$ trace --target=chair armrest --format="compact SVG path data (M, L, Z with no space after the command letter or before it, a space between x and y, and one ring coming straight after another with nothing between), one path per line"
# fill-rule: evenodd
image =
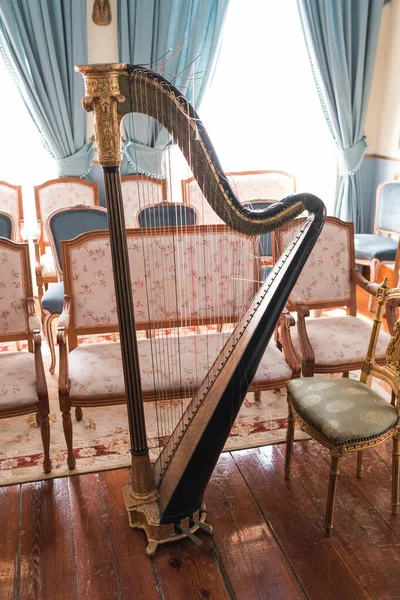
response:
M304 302L299 295L294 292L292 292L288 300L287 305L287 309L292 312L296 312L304 317L310 316L310 310Z
M376 292L380 285L375 283L372 283L365 278L357 269L353 268L350 271L350 276L352 281L370 294L376 297Z
M35 366L36 382L38 397L41 400L48 402L48 394L46 380L44 370L41 348L42 339L41 338L41 323L36 314L36 307L34 298L28 297L26 301L28 316L28 322L29 332L33 338L33 349Z
M70 316L69 312L70 306L70 297L66 295L64 303L64 309L58 319L57 341L59 348L59 376L58 383L60 395L66 396L69 392L69 372L68 349L68 339L67 335L69 326Z
M28 319L28 324L30 333L34 335L40 335L41 331L41 325L40 320L35 314L34 316L30 316Z
M305 318L309 316L310 312L306 305L302 305L301 310L297 310L298 316L297 323L299 344L301 349L302 355L303 372L303 376L313 376L313 367L315 360L315 356L307 333L306 322Z
M294 376L300 375L301 369L301 363L294 349L289 328L295 326L295 320L286 308L285 308L280 317L278 326L279 330L278 338L281 345L283 354L288 364L292 370Z
M40 275L41 277L41 260L39 243L39 239L36 237L34 237L33 240L35 255L35 267L36 275Z

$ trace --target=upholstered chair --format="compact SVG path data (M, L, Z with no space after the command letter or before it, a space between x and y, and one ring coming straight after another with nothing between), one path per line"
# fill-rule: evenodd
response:
M137 216L139 227L143 228L158 227L170 227L195 225L197 221L197 212L195 208L181 203L159 203L161 204L151 205L144 208L139 211Z
M298 357L302 364L302 372L304 376L311 376L315 373L343 373L346 377L349 371L360 369L366 350L371 331L371 323L357 315L356 298L356 284L370 293L369 283L355 267L354 250L354 234L353 223L347 223L333 217L328 217L315 246L291 293L287 306L291 312L297 313L297 327L291 329L292 342ZM281 228L277 233L276 253L281 254L295 234L304 219L297 219L294 224ZM376 350L375 360L382 365L385 361L385 354L390 335L381 330ZM345 307L347 315L338 314L318 318L310 316L310 311L316 309L337 309Z
M51 472L51 463L49 453L50 432L49 423L49 408L48 395L41 353L41 343L40 322L35 313L35 303L33 295L28 245L0 238L0 342L18 342L27 340L28 350L0 352L0 418L7 418L35 413L37 423L40 427L44 451L43 469L45 473Z
M64 300L64 288L62 268L61 241L74 238L87 231L108 229L107 212L105 208L95 206L77 205L56 210L50 213L46 222L46 232L55 261L55 267L59 281L51 285L41 299L43 329L51 352L50 374L54 373L56 361L55 348L53 332L53 321L62 313Z
M167 198L166 179L158 179L145 175L126 175L121 178L122 194L124 206L124 212L126 228L133 228L139 226L138 219L138 212L148 206L165 202Z
M355 234L355 259L357 264L370 266L370 282L376 282L380 265L387 264L394 266L399 245L398 239L400 234L400 181L389 181L381 183L378 187L376 194L375 225L373 234ZM372 295L369 302L369 309L372 310L373 302ZM398 273L393 284L397 286L397 281Z
M37 218L37 232L34 237L36 282L40 299L43 295L44 289L48 290L48 284L57 282L58 280L54 257L51 250L50 242L47 236L46 221L51 212L62 207L68 207L79 204L83 204L91 206L98 206L100 202L97 183L87 181L83 179L71 177L65 177L48 181L34 188Z
M340 459L346 452L358 452L357 461L357 477L362 477L362 449L374 447L392 436L393 441L392 492L392 514L397 515L399 502L400 412L399 386L400 372L400 319L395 325L394 336L390 338L386 353L385 363L382 367L375 361L375 352L379 342L379 332L384 304L391 299L400 298L400 289L390 290L385 282L377 291L377 309L366 356L362 364L360 381L316 377L299 379L286 383L289 409L285 466L285 478L289 479L291 471L291 462L293 450L294 424L297 424L314 439L330 450L331 462L325 522L325 532L328 537L333 527L334 504ZM369 386L371 377L377 378L390 385L394 400L392 404Z
M15 226L13 217L8 213L4 212L0 210L0 237L2 237L10 240L14 240L15 234Z
M14 225L13 232L11 239L15 241L24 241L23 229L24 225L23 207L22 198L22 190L21 186L13 185L3 181L0 181L0 212L8 214L12 219ZM5 238L9 236L1 236Z
M127 230L127 242L137 331L162 330L180 327L185 329L179 337L179 352L168 358L169 364L165 367L169 344L176 343L178 336L160 335L148 338L138 334L138 349L144 400L161 401L186 397L195 391L230 336L230 331L208 330L209 325L236 323L258 288L259 257L256 240L243 236L239 240L236 233L223 226L193 226L186 231L182 227L178 236L169 228ZM72 241L62 242L65 301L64 310L58 322L58 342L60 354L59 379L59 397L68 452L68 467L74 469L71 408L75 406L77 420L82 419L82 407L99 407L126 402L119 342L78 344L78 336L118 332L118 326L110 246L108 232L85 233ZM264 390L281 388L287 380L300 375L300 364L290 344L290 336L284 334L282 354L272 342L268 347L249 390L259 394ZM237 296L237 279L232 286L232 272L240 279L240 294ZM294 323L290 316L286 314L284 332ZM168 274L174 273L179 261L178 282ZM204 260L204 248L216 250L208 253L209 261ZM183 372L180 367L179 355L185 357ZM193 330L202 325L202 334L197 334ZM232 246L236 249L232 260ZM189 255L192 260L181 260ZM176 289L180 290L177 301Z

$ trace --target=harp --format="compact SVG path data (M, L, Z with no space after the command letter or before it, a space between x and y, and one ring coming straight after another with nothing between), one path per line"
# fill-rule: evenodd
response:
M147 554L154 555L158 544L188 536L196 541L194 534L197 529L212 530L205 522L207 511L203 503L204 491L281 313L292 288L322 228L325 217L325 208L321 200L311 194L295 194L262 210L254 210L240 203L225 176L205 130L196 112L179 91L158 73L140 66L122 64L77 66L85 80L86 94L82 102L85 110L94 112L98 156L103 172L109 220L110 240L131 442L132 468L132 484L123 490L131 526L144 529L148 539ZM146 430L138 351L120 177L120 122L129 113L143 114L154 119L166 129L185 157L205 197L219 218L240 235L257 236L272 231L307 210L308 217L264 284L260 285L254 297L237 321L237 325L209 369L206 379L197 388L179 418L154 465L150 461Z

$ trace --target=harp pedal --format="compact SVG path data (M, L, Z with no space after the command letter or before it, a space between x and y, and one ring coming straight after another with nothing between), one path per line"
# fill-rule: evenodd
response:
M203 507L199 509L200 515L201 517L203 514L214 515L215 513L215 511L210 509L204 508Z
M197 525L198 528L203 531L209 534L209 535L213 535L213 528L208 524L202 521L192 518L190 522L191 526L193 525Z
M190 530L190 529L179 524L176 524L175 527L177 533L186 535L189 539L197 545L199 546L203 544L203 541L194 535Z

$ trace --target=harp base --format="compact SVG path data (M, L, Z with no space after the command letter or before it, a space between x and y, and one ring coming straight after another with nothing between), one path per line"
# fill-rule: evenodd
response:
M159 544L181 540L189 536L184 533L177 533L175 529L175 524L161 524L158 503L158 498L152 498L147 501L135 498L132 494L132 490L130 486L124 486L123 491L126 508L128 512L129 523L132 528L138 528L143 529L146 535L148 543L146 549L146 553L150 559L154 557ZM193 534L200 528L197 524L190 526L189 517L181 520L181 525L186 528ZM194 514L194 518L202 523L206 521L205 505L203 504L201 509ZM212 536L212 528L208 525L209 532Z

